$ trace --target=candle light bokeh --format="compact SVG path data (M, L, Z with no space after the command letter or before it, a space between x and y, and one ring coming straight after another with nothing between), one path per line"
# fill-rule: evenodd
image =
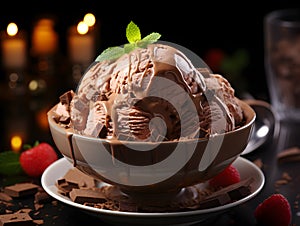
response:
M24 68L26 64L27 60L27 45L24 31L20 31L19 32L18 27L14 22L10 22L7 27L6 32L2 32L2 48L3 66L6 68Z
M19 152L21 150L23 142L22 137L19 135L13 135L11 138L10 142L11 144L11 149L16 152Z
M93 33L89 31L89 27L84 21L80 21L77 25L78 26L73 26L69 28L68 37L68 48L70 60L73 63L83 64L87 64L91 63L95 55L95 37Z
M32 50L31 50L33 55L49 55L53 54L57 51L58 47L58 35L54 28L54 20L50 18L40 18L34 26L32 34Z

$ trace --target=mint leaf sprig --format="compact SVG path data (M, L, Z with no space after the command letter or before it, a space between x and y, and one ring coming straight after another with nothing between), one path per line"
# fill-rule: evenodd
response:
M161 36L158 32L153 32L143 38L141 38L141 33L139 28L133 21L129 21L131 22L127 25L126 32L126 37L129 43L125 43L124 47L117 46L113 47L109 47L102 52L96 59L95 61L97 62L101 62L107 60L113 60L117 59L123 55L130 52L135 49L138 48L145 48L150 44L157 42L157 41Z

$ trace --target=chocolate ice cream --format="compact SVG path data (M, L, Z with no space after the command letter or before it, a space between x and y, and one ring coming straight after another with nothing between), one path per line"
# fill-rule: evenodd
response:
M70 107L71 125L75 131L80 134L95 137L111 139L142 141L165 141L183 138L192 138L207 137L214 134L228 132L238 127L243 122L243 112L236 100L234 90L226 79L218 74L213 74L206 68L195 68L192 63L184 53L171 46L157 43L149 45L145 48L138 48L126 54L115 60L95 62L89 67L71 100Z

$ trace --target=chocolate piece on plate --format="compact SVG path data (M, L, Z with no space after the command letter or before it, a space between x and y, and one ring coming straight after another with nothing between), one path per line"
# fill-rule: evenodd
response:
M222 194L220 194L210 198L206 198L202 201L200 202L199 209L206 209L215 207L224 205L231 202L231 200L230 196L226 193Z
M63 178L58 180L57 180L56 184L55 184L58 189L58 192L63 195L68 196L70 191L75 188L79 188L78 184L76 183L69 182L67 181Z
M6 214L0 215L0 226L33 226L35 225L33 221L33 220L28 213L13 213L11 214Z
M72 190L69 194L70 197L72 201L78 203L82 204L87 203L103 203L107 201L107 200L103 193L98 190L84 189L72 189Z
M19 183L12 185L4 187L4 193L12 197L21 197L29 195L31 195L35 194L38 190L39 186L35 184L25 182L27 183Z
M69 193L72 189L85 188L92 188L96 187L96 180L90 176L85 174L78 169L76 168L72 168L68 170L63 177L63 178L57 180L56 183L56 187L58 188L58 192L67 196L69 195Z
M119 203L119 210L121 211L132 212L136 212L138 211L138 207L137 204L129 202L123 201L121 200Z
M76 168L72 168L67 171L67 172L63 177L67 183L71 183L76 184L79 186L77 187L82 187L91 188L96 186L95 181L95 179L88 175L80 171L80 170Z
M251 186L250 186L254 179L253 178L249 178L239 182L223 188L219 190L204 198L199 204L200 209L210 208L219 206L227 204L245 197L250 194L251 194Z

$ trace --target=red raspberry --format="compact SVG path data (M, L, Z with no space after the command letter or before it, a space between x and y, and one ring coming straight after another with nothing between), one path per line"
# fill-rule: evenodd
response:
M259 225L270 226L286 226L290 225L292 216L291 213L291 208L289 203L287 199L281 194L274 194L270 196L257 206L254 213L256 220Z
M43 142L44 143L39 143L38 145L26 150L21 153L19 161L22 168L26 174L32 177L37 177L41 176L45 169L52 163L58 159L58 155L50 144Z
M228 186L241 181L239 180L241 180L239 171L232 165L230 165L226 168L220 173L211 179L209 181L209 185L216 188Z

